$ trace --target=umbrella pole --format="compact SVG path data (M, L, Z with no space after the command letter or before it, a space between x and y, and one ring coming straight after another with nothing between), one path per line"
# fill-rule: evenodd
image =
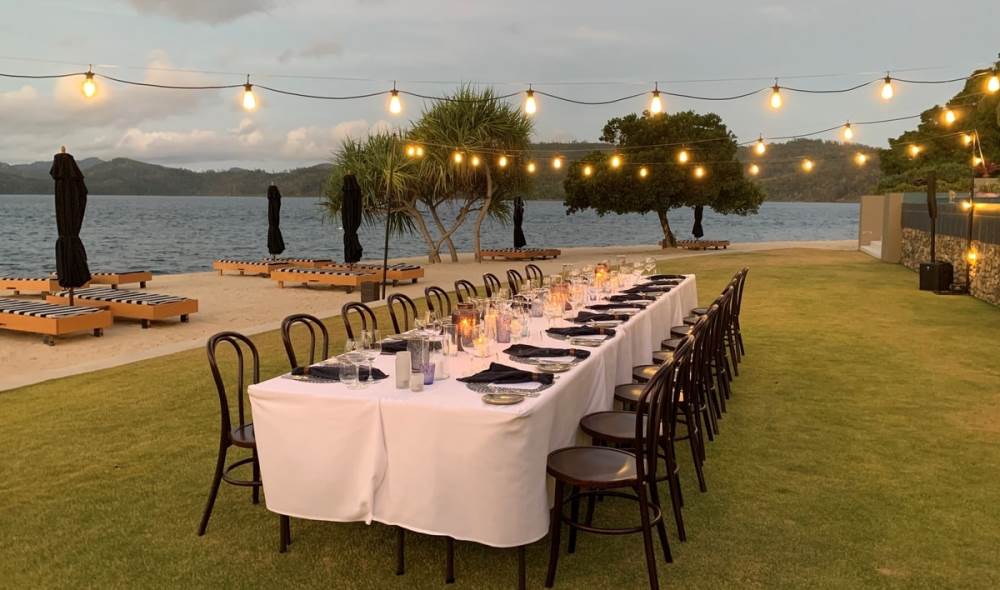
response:
M74 302L74 288L70 286L69 293L69 306L73 306Z
M387 271L388 251L390 227L390 211L387 207L386 218L386 223L384 240L383 261L382 293L382 298L385 299L387 292Z

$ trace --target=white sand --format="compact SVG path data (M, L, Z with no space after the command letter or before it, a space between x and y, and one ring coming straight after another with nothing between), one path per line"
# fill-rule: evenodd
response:
M293 313L308 313L321 317L336 316L345 302L359 299L359 292L348 294L342 289L291 286L281 289L270 279L251 276L219 276L213 272L199 273L157 276L148 285L149 292L181 295L198 299L200 311L184 324L174 321L155 323L148 329L141 329L137 321L119 320L99 338L84 334L59 338L55 346L45 346L40 336L0 330L0 391L61 377L93 371L203 346L209 336L222 330L234 330L248 334L278 329L282 318ZM560 259L536 262L546 273L557 272L563 263L584 263L622 253L632 256L652 256L662 259L786 248L857 249L856 240L841 241L777 242L733 244L729 250L703 252L665 251L657 246L565 248ZM438 285L451 292L455 280L463 278L480 285L482 273L493 272L504 280L507 268L523 269L524 263L500 261L477 264L468 253L457 263L428 265L418 258L398 260L423 264L427 275L417 284L402 284L391 290L422 298L425 286Z

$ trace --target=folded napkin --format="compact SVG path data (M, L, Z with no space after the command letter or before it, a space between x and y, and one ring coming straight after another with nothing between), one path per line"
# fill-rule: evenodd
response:
M584 327L564 327L550 328L546 330L547 333L569 337L600 335L605 335L609 337L615 337L615 330L610 328Z
M601 313L593 313L582 311L570 321L578 323L584 323L592 321L612 321L616 320L623 321L627 320L629 316L623 314Z
M381 354L393 354L407 350L407 342L404 340L386 340L381 343Z
M515 383L538 382L544 384L551 384L553 380L553 374L535 373L496 363L491 363L488 369L467 377L458 378L458 381L469 383Z
M602 311L606 310L625 309L634 309L644 307L644 305L639 303L627 303L621 302L623 303L596 304L586 306L590 309Z
M686 275L674 274L659 274L653 275L648 277L649 280L656 280L677 279L682 280L686 278Z
M654 301L655 297L638 294L620 294L608 297L608 300L614 302L644 301Z
M636 294L658 292L668 292L673 288L670 286L646 285L640 285L624 290L623 293L629 294Z
M339 365L312 365L314 366L297 367L292 370L292 375L306 375L328 380L340 380L340 369ZM373 379L378 380L384 379L388 377L385 373L375 367L372 372ZM359 369L359 378L362 380L367 380L369 371L367 366L361 366Z
M682 282L681 280L673 279L667 279L663 280L653 280L638 284L640 286L676 286Z
M549 348L539 347L523 344L514 344L502 352L512 356L519 357L533 357L537 358L552 357L574 356L579 359L587 359L590 355L590 351L568 348Z

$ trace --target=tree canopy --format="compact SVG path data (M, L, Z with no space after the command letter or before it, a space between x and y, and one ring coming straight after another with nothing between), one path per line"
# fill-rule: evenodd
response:
M656 212L667 244L673 245L676 241L669 225L668 214L670 208L708 206L720 213L744 215L757 212L764 195L760 188L743 176L743 166L737 159L738 147L735 137L715 113L701 114L687 111L674 114L633 114L608 120L600 140L615 146L616 152L596 151L571 164L564 185L567 214L589 208L601 215ZM678 161L678 152L685 150L690 158L685 164ZM610 164L616 156L622 163L617 169ZM699 166L704 173L700 178L693 172ZM640 169L646 169L646 176L641 176Z

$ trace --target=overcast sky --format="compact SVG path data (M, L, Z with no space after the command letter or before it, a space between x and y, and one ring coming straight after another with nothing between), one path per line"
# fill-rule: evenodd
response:
M894 70L903 78L938 79L957 77L990 63L1000 49L994 1L740 1L674 2L663 0L621 1L431 0L0 0L0 73L45 74L79 70L92 62L96 71L118 77L168 84L234 84L248 72L260 83L301 92L321 94L359 94L387 88L395 78L402 88L433 95L449 92L457 81L488 83L507 93L532 82L540 89L581 99L598 100L640 92L659 79L661 89L693 94L730 95L768 85L775 75L791 86L825 88L850 86ZM346 134L358 135L377 125L399 126L420 115L420 100L406 98L402 116L389 116L382 97L350 102L313 101L258 92L259 110L249 115L239 107L239 90L196 92L124 87L100 79L99 100L82 100L79 79L41 82L0 78L0 161L19 162L46 159L63 143L79 158L120 156L199 169L239 166L283 169L326 161ZM785 95L786 107L776 113L766 108L767 94L733 102L712 103L666 98L666 110L717 111L741 139L794 134L833 126L848 119L862 121L915 114L950 97L961 84L896 86L897 98L885 104L877 98L877 84L848 95ZM606 106L578 106L541 98L536 119L536 140L594 140L609 117L643 109L647 98ZM913 122L856 128L858 141L881 146ZM692 79L746 78L738 81L692 83Z

